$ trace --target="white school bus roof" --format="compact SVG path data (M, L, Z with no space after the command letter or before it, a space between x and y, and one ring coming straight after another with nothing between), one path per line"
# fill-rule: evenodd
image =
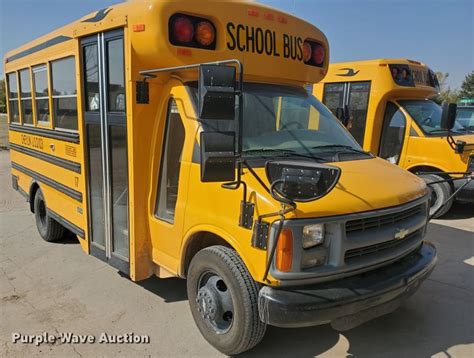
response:
M174 0L170 1L152 0L132 0L101 9L7 53L5 57L5 73L45 59L57 50L76 39L114 28L124 27L128 29L128 42L132 49L132 79L139 79L139 71L145 70L232 59L238 59L243 63L246 79L303 84L319 82L325 76L329 61L329 46L325 35L317 28L310 23L271 7L248 0ZM201 17L212 22L216 29L216 50L183 47L172 45L169 40L169 18L178 13ZM302 59L303 51L303 43L306 40L317 42L325 48L324 64L320 67L305 64ZM188 72L181 75L188 77Z

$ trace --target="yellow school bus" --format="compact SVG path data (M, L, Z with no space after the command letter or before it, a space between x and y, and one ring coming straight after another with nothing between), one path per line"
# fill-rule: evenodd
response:
M438 183L432 185L431 213L437 212L437 217L447 213L454 200L449 200L445 206L441 207L463 183L462 179L451 182L439 182L452 177L459 177L459 173L474 172L474 134L468 133L458 122L450 132L441 127L442 108L430 99L439 93L439 85L435 73L421 62L404 59L380 59L374 60L330 64L326 78L314 86L314 95L322 101L334 113L342 110L346 105L349 112L347 128L364 149L421 176L428 183ZM474 202L474 181L463 188L457 195L458 200Z
M103 260L138 282L151 276L186 278L190 310L201 333L214 347L227 354L238 354L254 347L262 338L268 325L297 327L329 323L339 329L346 329L396 309L432 271L436 261L436 248L424 240L428 214L429 192L423 180L363 150L339 121L306 90L307 85L323 80L329 64L329 46L324 34L314 26L287 13L250 1L149 1L131 1L102 9L6 54L4 62L7 85L13 187L26 197L42 238L48 241L60 240L66 230L75 233L84 252Z

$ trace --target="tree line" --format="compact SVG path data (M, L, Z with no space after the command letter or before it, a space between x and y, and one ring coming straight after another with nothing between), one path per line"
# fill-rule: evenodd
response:
M447 80L450 73L436 72L440 86L440 93L435 99L436 102L441 103L447 102L450 103L456 103L462 99L474 99L474 71L470 72L472 73L467 74L460 88L458 89L451 89L451 87L447 85Z

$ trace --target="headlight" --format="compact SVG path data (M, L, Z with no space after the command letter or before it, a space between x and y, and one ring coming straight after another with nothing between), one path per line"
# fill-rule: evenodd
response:
M324 241L325 229L324 224L314 224L312 225L308 225L303 227L303 236L302 245L304 249L310 248L322 244Z

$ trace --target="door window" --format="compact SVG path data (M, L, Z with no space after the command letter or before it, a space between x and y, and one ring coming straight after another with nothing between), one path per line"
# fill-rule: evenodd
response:
M405 117L399 108L393 102L388 102L385 113L382 131L380 148L379 152L379 156L394 164L398 164L403 145L406 127L406 121Z
M343 108L348 105L350 117L347 128L360 145L363 146L366 125L370 87L370 81L365 82L346 82L325 84L323 102L335 115L338 108Z
M368 103L370 87L370 82L355 82L350 84L350 89L348 103L349 108L350 112L350 119L347 127L351 133L360 145L363 145L366 126L367 115L368 107Z
M324 97L323 102L335 115L337 108L342 108L344 105L344 93L345 83L331 83L329 84L325 84L324 89Z
M158 193L156 209L156 216L165 221L172 223L174 222L176 203L177 203L179 179L185 136L185 130L175 101L173 98L169 103L162 156L160 166L160 171L158 189Z

